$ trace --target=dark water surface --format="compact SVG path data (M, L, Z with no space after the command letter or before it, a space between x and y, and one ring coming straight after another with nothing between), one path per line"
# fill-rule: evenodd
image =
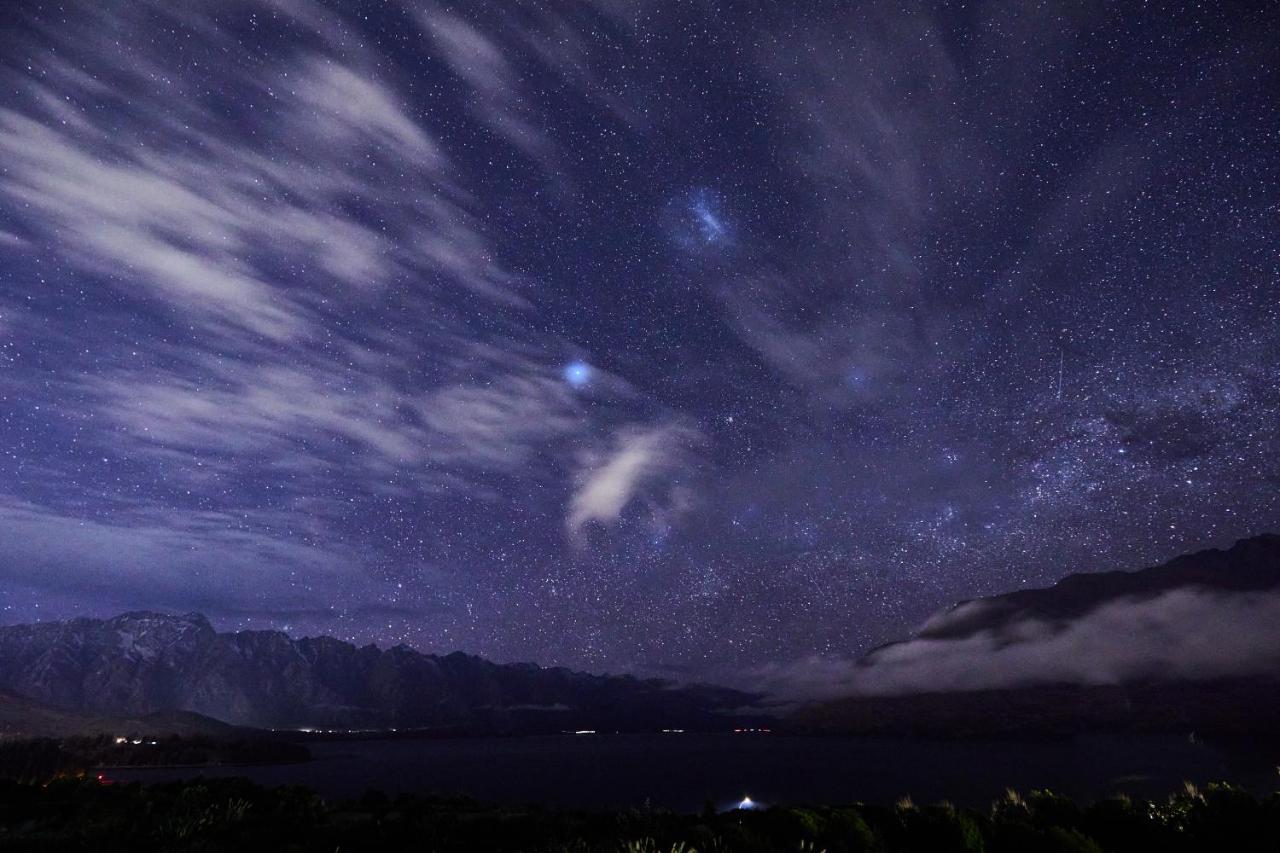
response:
M488 801L582 807L644 805L694 811L710 802L722 808L746 795L761 803L893 802L906 794L923 803L945 799L961 805L984 806L1010 786L1021 791L1045 787L1086 801L1116 793L1162 798L1188 780L1198 783L1227 779L1260 792L1278 788L1275 763L1257 753L1244 763L1220 749L1177 736L1095 737L1049 742L965 742L878 738L824 738L753 734L651 734L421 740L358 740L309 743L316 760L306 764L197 770L154 768L110 771L112 777L125 781L160 781L197 776L246 776L264 785L304 784L332 797L355 797L367 789L469 796Z

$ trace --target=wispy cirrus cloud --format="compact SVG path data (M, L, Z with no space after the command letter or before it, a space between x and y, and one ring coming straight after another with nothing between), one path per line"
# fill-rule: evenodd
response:
M225 578L263 559L357 599L363 582L375 600L382 593L371 572L378 556L350 550L342 536L361 511L411 517L423 500L495 498L494 478L568 484L578 456L599 446L621 409L593 408L559 374L568 344L545 330L529 281L505 266L476 171L457 128L497 132L545 169L556 170L554 147L538 124L500 35L431 6L421 20L446 67L475 94L472 114L443 118L397 74L396 64L350 36L359 25L323 4L243 2L221 11L144 2L34 29L25 44L33 71L11 66L0 72L10 93L0 104L0 216L0 250L75 274L83 300L104 310L101 334L92 349L77 347L75 331L54 326L38 339L80 354L42 376L10 373L5 390L19 396L52 395L32 409L86 426L71 444L79 455L26 466L5 512L22 535L0 550L32 556L42 535L76 530L46 556L75 562L74 545L95 539L136 553L162 588L180 592L179 578L227 555ZM102 489L125 488L130 516L108 521L84 517L71 497L109 461L130 469ZM289 48L259 56L235 27L276 25ZM187 47L159 38L151 48L119 49L120 35L162 28L192 37ZM57 314L57 291L30 289L49 304L15 305L2 294L3 316ZM591 394L643 408L624 383L603 371ZM269 507L244 515L238 501L246 492L264 496ZM101 569L106 586L126 587L118 560ZM5 577L25 587L39 578L5 569ZM203 85L210 65L218 67L219 90ZM179 541L198 549L178 556Z
M147 370L147 381L139 384L136 370L86 377L78 387L134 445L134 452L165 460L181 454L199 454L204 461L203 477L220 468L252 466L260 470L298 470L336 466L360 469L374 479L397 475L403 488L432 492L444 489L488 491L479 481L491 475L531 477L556 473L545 464L569 452L568 442L585 442L589 418L581 402L556 375L556 368L508 353L480 379L461 380L421 389L358 363L362 353L354 350L345 366L323 358L297 358L287 364L261 363L251 367L213 357L183 361L183 370Z
M0 150L11 165L4 187L9 197L41 215L32 222L57 238L79 264L107 275L122 272L164 299L199 314L209 323L234 325L270 338L287 339L299 334L306 319L304 309L281 298L240 257L237 223L250 226L231 208L208 199L187 181L174 176L168 165L162 162L117 164L87 151L85 143L36 119L8 110L0 112ZM205 170L192 164L192 179Z
M18 250L28 245L28 241L24 238L10 232L0 229L0 247L9 250Z
M495 262L495 249L469 208L475 204L458 181L439 142L359 52L336 56L320 51L284 54L272 68L239 81L267 104L254 134L245 133L244 117L228 117L190 95L192 80L161 53L142 68L106 47L91 14L81 25L53 33L43 82L21 81L26 106L0 111L0 145L10 164L0 189L25 212L18 217L41 237L44 250L66 257L103 278L98 286L144 303L153 297L174 309L179 322L192 322L219 336L198 342L193 359L207 343L223 390L219 408L227 413L260 407L251 396L244 407L231 406L226 387L273 388L286 361L315 380L377 371L353 352L368 343L368 335L343 332L343 314L376 310L387 289L416 279L408 298L439 306L434 324L443 345L450 346L463 318L447 300L466 289L507 307L523 304L511 287L515 279ZM164 11L161 5L141 4L130 13L141 28L154 15L174 14L181 24L210 37L210 48L241 53L233 35L197 10ZM285 4L293 17L314 22L319 43L332 45L335 18L319 6ZM173 82L174 94L130 92L158 70ZM57 60L56 48L73 46L86 53L90 74ZM419 331L393 323L376 345L394 348ZM104 121L87 107L128 94L137 96ZM174 394L175 386L162 376L152 395ZM262 344L272 341L290 348L271 358ZM299 397L316 383L292 376Z
M289 521L258 510L259 520L247 525L241 513L214 511L175 511L169 508L120 507L108 518L69 513L3 497L0 501L0 548L6 585L42 590L52 600L68 590L93 593L108 608L128 607L143 599L158 607L205 607L215 613L231 610L254 611L269 602L297 607L316 607L340 600L361 588L372 597L387 593L387 584L370 583L367 577L349 570L356 551L316 545L305 536L287 537L264 532L259 521Z
M164 104L141 103L108 127L79 112L71 125L43 105L54 92L32 83L32 109L0 111L0 145L12 166L3 186L6 194L40 217L31 224L92 272L129 275L130 281L205 323L243 328L270 338L287 339L315 332L310 294L278 283L282 265L315 274L317 291L345 286L344 299L368 295L369 288L408 274L436 274L436 285L462 286L510 302L509 277L492 262L492 250L464 205L467 198L443 173L445 158L426 130L411 119L386 86L333 59L309 57L293 68L280 68L274 82L256 83L284 102L271 112L264 135L268 142L234 141L238 130L214 113L182 105L188 114L178 126ZM375 201L385 207L382 228L374 228L350 206ZM310 141L306 153L278 150L299 137ZM166 144L139 144L160 130ZM274 94L272 85L289 86L289 98ZM89 99L93 92L80 88L74 95ZM362 161L382 164L378 167L350 166Z
M789 178L809 187L810 210L802 233L766 252L754 251L713 288L730 326L782 377L828 407L874 406L889 402L929 377L927 351L948 333L950 318L925 306L930 280L922 245L932 231L941 204L980 178L980 168L957 169L953 160L930 156L939 138L947 139L959 157L979 157L983 152L971 140L956 102L960 75L929 13L902 15L895 10L850 11L856 22L836 33L811 29L803 38L767 43L758 54L762 85L785 78L786 90L777 92L791 118Z
M539 127L527 94L523 92L518 74L509 61L502 46L459 15L433 5L421 10L420 19L434 46L452 71L469 84L473 94L471 107L475 115L525 155L549 168L554 168L555 147L543 129Z

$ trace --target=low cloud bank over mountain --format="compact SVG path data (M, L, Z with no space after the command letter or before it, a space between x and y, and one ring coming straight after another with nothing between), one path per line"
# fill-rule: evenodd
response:
M1143 571L1072 575L1052 587L965 602L931 619L913 638L881 647L857 661L811 660L761 673L764 688L775 695L806 699L1002 689L1048 684L1111 685L1158 681L1200 681L1280 672L1280 536L1258 536L1221 551L1204 551Z
M1276 671L1280 660L1280 593L1223 592L1202 588L1177 589L1146 600L1126 598L1102 606L1088 614L1065 624L1031 617L997 630L982 630L968 636L951 638L921 637L879 649L865 658L851 675L850 685L857 692L876 694L1013 687L1036 683L1112 684L1143 680L1194 680ZM987 605L980 601L965 604L966 616L979 616Z

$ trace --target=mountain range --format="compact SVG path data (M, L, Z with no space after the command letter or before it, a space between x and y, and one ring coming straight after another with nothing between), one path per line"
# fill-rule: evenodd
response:
M203 615L132 612L108 619L77 618L67 621L0 627L0 689L59 712L129 718L162 712L188 711L240 726L298 729L415 728L467 731L551 731L569 728L725 727L729 714L756 698L738 691L706 686L676 686L663 681L589 674L531 664L498 664L466 654L429 655L404 646L382 649L372 645L361 647L329 637L295 639L279 631L217 632Z
M1194 552L1150 569L1069 575L1055 585L963 602L932 618L913 637L875 649L841 673L823 670L824 688L839 699L806 706L781 725L808 731L955 735L1066 733L1098 730L1280 732L1280 536L1265 535L1239 541L1229 549ZM124 719L156 726L156 714L186 713L173 726L231 725L283 729L423 729L441 732L528 732L588 728L634 730L660 728L721 729L759 718L763 696L731 689L584 673L529 664L498 664L467 654L429 655L405 647L358 646L329 637L295 639L279 631L217 632L204 616L133 612L114 617L0 627L0 732L20 730L23 719L58 732Z
M1280 589L1280 535L1264 534L1238 541L1229 549L1208 549L1180 556L1164 564L1135 571L1110 571L1069 574L1049 588L1028 589L962 602L929 621L913 639L952 639L972 636L983 631L1006 631L1031 619L1061 623L1079 619L1115 601L1152 599L1177 590L1193 589L1233 594L1265 592Z

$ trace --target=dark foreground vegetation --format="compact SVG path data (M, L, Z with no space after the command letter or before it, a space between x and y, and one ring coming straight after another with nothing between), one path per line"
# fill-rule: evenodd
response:
M792 807L686 815L648 809L584 812L479 805L473 802L371 793L354 802L332 803L301 787L267 789L242 779L201 780L148 786L103 784L100 780L63 778L42 785L0 781L0 850L169 851L615 851L622 853L718 853L722 851L864 851L938 853L957 851L1088 853L1095 851L1141 851L1227 853L1280 850L1280 794L1260 799L1227 784L1182 790L1161 803L1114 798L1084 806L1048 792L1010 793L984 811L902 802L894 806Z

